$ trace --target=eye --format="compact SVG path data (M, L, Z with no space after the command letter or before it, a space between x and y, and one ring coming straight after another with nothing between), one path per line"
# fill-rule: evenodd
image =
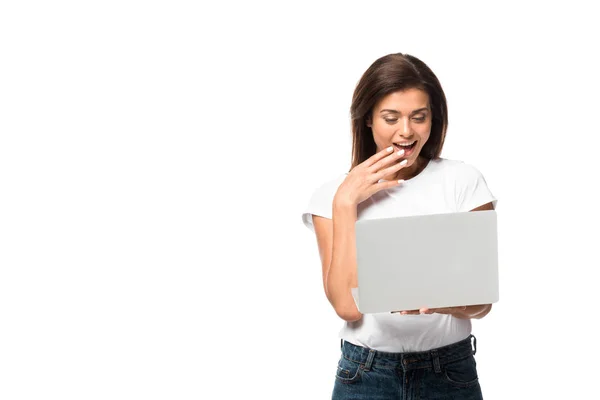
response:
M416 122L421 123L425 121L426 119L426 117L425 116L421 116L419 117L415 117L412 119Z
M393 124L397 122L399 120L397 119L384 118L385 121L389 124Z

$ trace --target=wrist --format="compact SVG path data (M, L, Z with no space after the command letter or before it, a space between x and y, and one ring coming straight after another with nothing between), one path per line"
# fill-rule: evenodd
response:
M333 202L333 209L336 210L345 211L352 210L356 211L357 208L357 204L351 200L335 196Z

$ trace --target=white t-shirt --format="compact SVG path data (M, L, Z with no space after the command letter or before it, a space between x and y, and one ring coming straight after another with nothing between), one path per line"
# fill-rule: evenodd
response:
M440 158L436 160L431 160L421 173L398 186L378 192L358 205L357 212L358 219L369 219L468 211L490 202L495 206L497 201L490 191L482 174L474 166L458 161ZM471 332L471 321L441 314L419 315L405 315L386 313L364 314L360 320L353 322L345 322L340 332L340 337L351 343L376 350L390 352L401 352L424 351L454 343L467 337ZM344 173L336 178L326 182L315 190L302 216L304 224L314 232L312 214L331 219L333 198L339 186L348 174Z

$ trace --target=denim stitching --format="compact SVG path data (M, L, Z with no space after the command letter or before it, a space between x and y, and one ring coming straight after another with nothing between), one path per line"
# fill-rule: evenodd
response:
M444 370L444 376L445 378L450 384L465 388L476 385L477 384L479 379L478 377L471 381L467 382L461 382L452 380L448 375L446 370Z
M350 371L342 368L338 365L338 370L342 370L341 371L346 373L348 376L347 378L340 376L336 372L336 378L340 380L340 382L345 383L353 383L357 381L360 377L362 370L362 364L360 364L354 376L350 377Z
M461 354L451 357L447 357L439 358L441 367L449 363L462 360L466 358L471 357L472 354ZM383 363L375 358L374 357L371 367L374 367L384 369L394 369L400 367L400 361L396 364ZM431 368L431 360L424 360L416 361L415 359L414 363L421 363L426 364L421 366L413 366L412 369L422 369ZM344 354L342 354L345 359L352 362L356 363L363 366L366 362L355 360L349 357Z
M445 378L450 384L463 388L474 386L478 383L479 379L478 375L475 379L468 382L464 382L456 381L449 377L448 375L447 364L451 363L447 363L444 367L444 376ZM472 357L470 356L463 359L455 361L454 362L462 361L466 359Z

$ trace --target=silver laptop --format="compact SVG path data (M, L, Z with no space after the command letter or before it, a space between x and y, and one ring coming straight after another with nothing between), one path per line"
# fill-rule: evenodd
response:
M418 309L422 307L431 308L494 303L499 299L497 234L497 215L495 210L375 219L358 220L355 225L357 258L358 288L352 291L360 313L374 313Z

